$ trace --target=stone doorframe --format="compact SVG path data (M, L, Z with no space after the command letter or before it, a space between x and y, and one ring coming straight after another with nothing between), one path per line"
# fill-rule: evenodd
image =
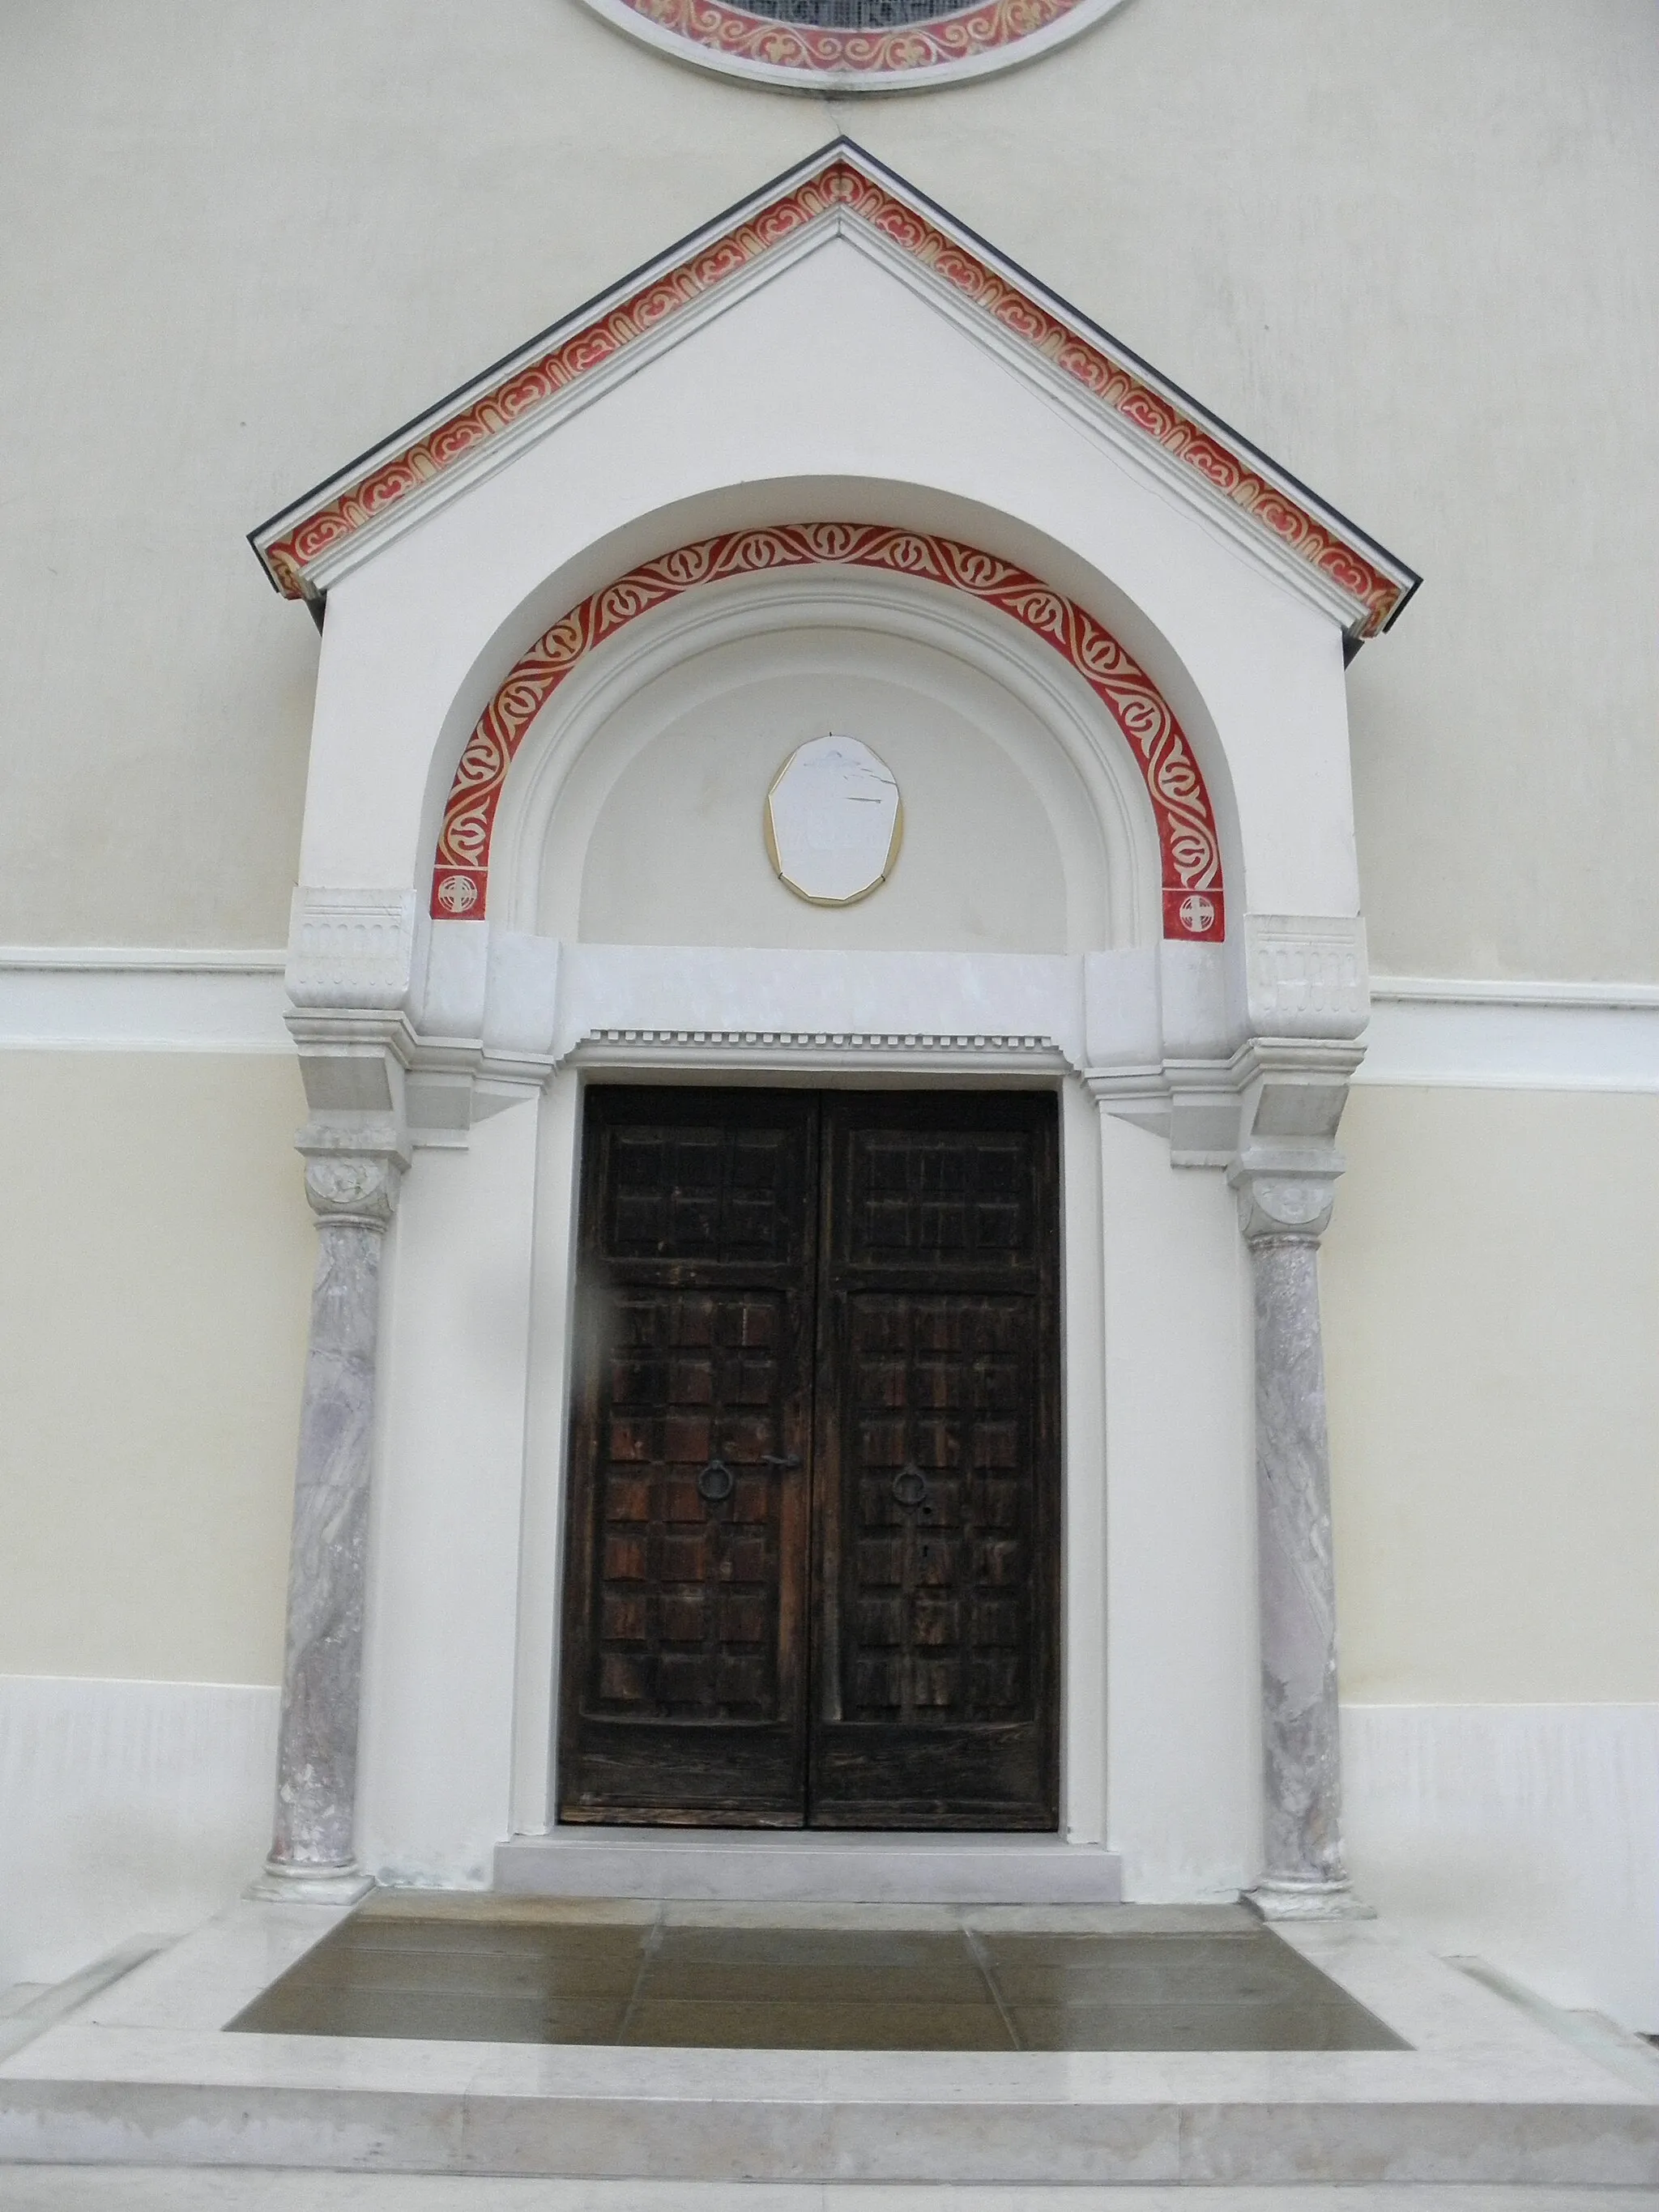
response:
M1316 1254L1343 1163L1334 1144L1366 1008L1363 936L1358 922L1248 917L1245 1011L1256 1032L1224 1050L1225 1026L1200 1040L1192 1025L1192 948L1162 945L1079 957L863 956L862 1000L884 995L893 1027L851 1032L798 989L805 1028L744 1030L656 1027L649 1017L666 994L685 1006L685 981L646 949L563 946L471 924L435 924L422 948L424 978L401 1008L382 1004L415 945L411 896L331 893L296 900L290 1017L313 1114L299 1140L320 1239L297 1474L275 1839L259 1893L337 1900L364 1887L354 1846L383 1242L414 1152L454 1153L487 1119L518 1105L538 1114L541 1178L554 1192L574 1190L579 1082L590 1073L649 1079L1059 1085L1065 1102L1067 1449L1063 1834L1093 1849L1117 1839L1107 1718L1106 1455L1127 1449L1101 1431L1102 1330L1111 1315L1109 1128L1128 1123L1208 1191L1231 1187L1252 1281L1263 1850L1253 1898L1268 1915L1333 1915L1355 1911L1341 1856L1334 1575ZM551 1797L562 1468L545 1455L526 1467L518 1588L511 1828L544 1829ZM710 1006L776 1002L775 957L715 950L697 954ZM454 1034L457 965L476 977L470 1036ZM569 1245L556 1199L538 1229ZM526 1049L526 1009L535 1006L542 1049ZM1217 947L1215 1011L1227 1003ZM1194 1339L1195 1365L1219 1354ZM510 1005L520 1042L503 1044Z

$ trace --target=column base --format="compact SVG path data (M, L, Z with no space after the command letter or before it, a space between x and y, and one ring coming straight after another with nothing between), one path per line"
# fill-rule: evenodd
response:
M1243 1893L1240 1901L1255 1911L1265 1922L1376 1918L1376 1908L1355 1898L1350 1884L1345 1880L1335 1883L1264 1881L1255 1888Z
M374 1881L354 1864L311 1868L268 1861L261 1874L244 1889L243 1896L249 1900L306 1904L319 1906L339 1907L356 1904L376 1887Z

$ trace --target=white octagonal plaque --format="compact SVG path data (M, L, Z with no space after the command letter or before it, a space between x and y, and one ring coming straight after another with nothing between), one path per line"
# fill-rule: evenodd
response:
M897 856L902 831L902 811L896 780L878 757L859 739L831 734L800 744L784 763L769 793L766 812L767 843L774 867L786 886L809 902L828 905L850 904L872 893L886 878Z

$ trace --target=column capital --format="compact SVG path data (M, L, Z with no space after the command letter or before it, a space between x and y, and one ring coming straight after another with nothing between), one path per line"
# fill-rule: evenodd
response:
M402 1176L409 1163L407 1139L394 1124L377 1122L363 1127L318 1126L314 1121L301 1131L295 1145L305 1158L306 1195L319 1223L356 1223L384 1230L395 1210Z
M1336 1181L1344 1165L1339 1158L1316 1167L1275 1164L1257 1165L1237 1158L1228 1170L1228 1181L1237 1196L1242 1234L1249 1244L1288 1241L1317 1244L1328 1224L1334 1205Z

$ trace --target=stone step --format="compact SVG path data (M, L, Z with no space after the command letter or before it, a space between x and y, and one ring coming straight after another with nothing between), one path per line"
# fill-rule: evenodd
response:
M1121 1897L1121 1859L1102 1846L1067 1844L1057 1836L991 1834L841 1836L823 1832L566 1827L544 1837L517 1837L496 1848L494 1883L501 1893L538 1896L848 1903L1115 1904Z
M684 2049L451 2042L227 2033L227 2024L343 1917L338 1909L243 1902L0 2063L0 2156L19 2170L0 2178L0 2204L27 2203L10 2185L31 2167L237 2169L307 2169L308 2204L325 2205L320 2173L403 2175L398 2205L419 2208L414 2176L537 2178L536 2203L603 2212L664 2212L746 2203L757 2212L936 2206L943 2212L1007 2212L1054 2200L1056 2212L1092 2212L1121 2189L1141 2212L1173 2191L1193 2204L1299 2203L1307 2185L1395 2185L1395 2203L1485 2207L1449 2185L1532 2189L1510 2201L1552 2212L1581 2190L1659 2191L1659 2073L1577 2046L1501 1995L1369 1923L1295 1926L1283 1937L1410 2046L1389 2051L968 2052Z

